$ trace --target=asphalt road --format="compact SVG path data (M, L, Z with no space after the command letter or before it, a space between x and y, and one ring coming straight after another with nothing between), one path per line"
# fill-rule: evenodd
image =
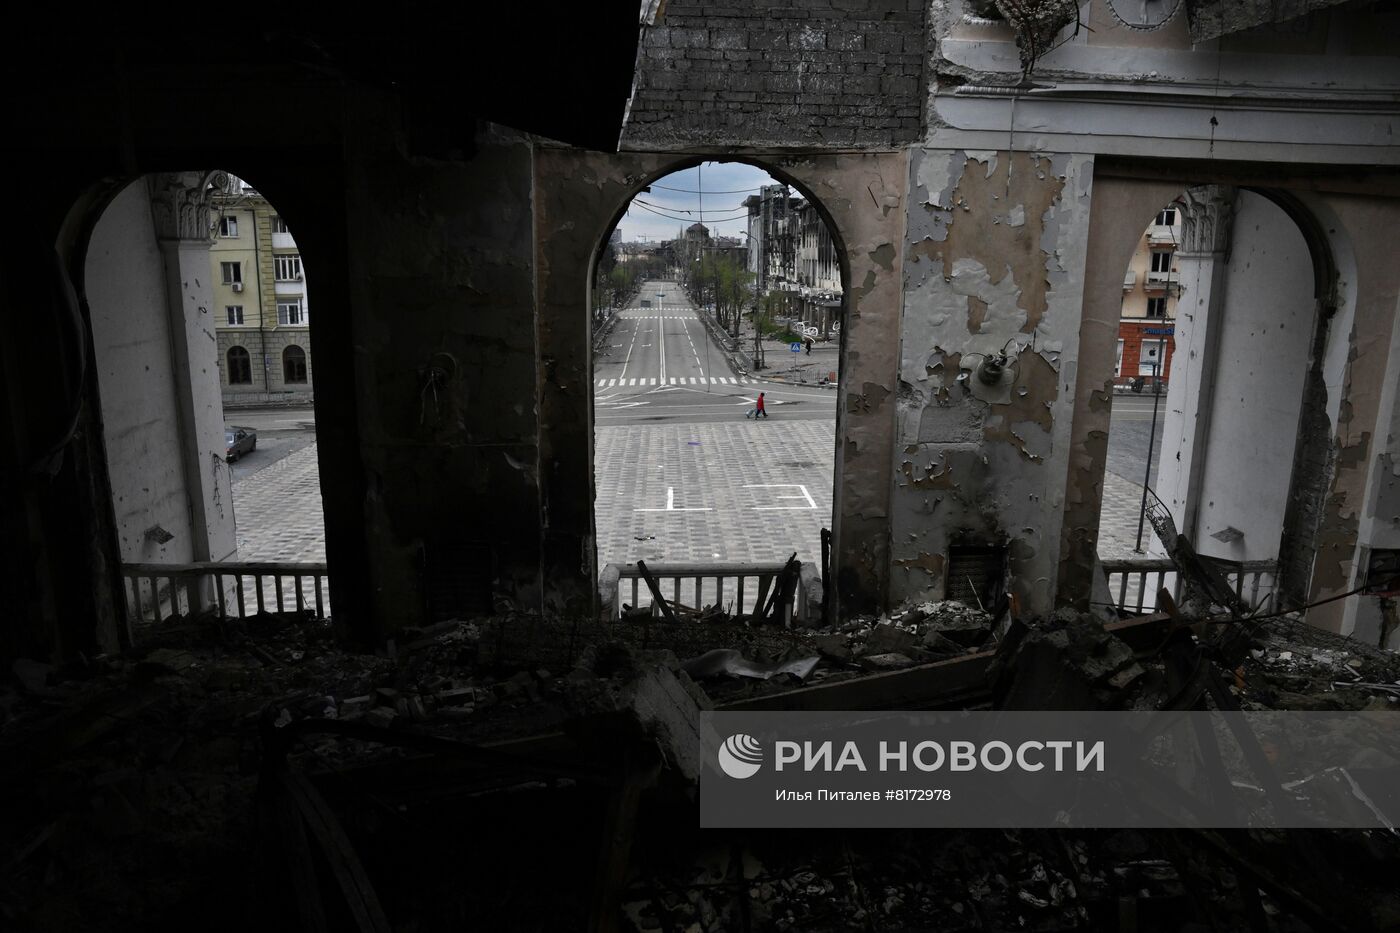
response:
M635 300L621 312L607 344L596 354L594 367L595 425L600 426L657 423L709 423L739 420L754 406L758 392L764 392L770 421L834 419L836 402L834 390L785 386L741 377L731 370L721 349L715 345L692 305L674 282L646 281Z
M1118 395L1113 398L1107 462L1107 469L1117 475L1140 485L1144 478L1152 419L1153 398L1149 395ZM1159 397L1152 457L1153 466L1150 484L1156 484L1157 468L1163 456L1171 455L1162 451L1163 430L1166 396Z
M257 432L257 448L235 461L231 466L233 482L237 483L260 470L277 462L315 441L314 411L310 408L278 408L269 409L226 411L225 424L254 428Z

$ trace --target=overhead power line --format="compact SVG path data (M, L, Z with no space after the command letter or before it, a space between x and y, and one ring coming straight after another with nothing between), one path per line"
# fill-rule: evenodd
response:
M702 194L706 193L714 195L726 194L745 193L753 192L762 190L762 187L726 190L722 191L703 191L696 189L685 189L660 185L651 183L648 187L677 192L697 194Z
M747 213L748 209L742 206L730 209L722 209L705 211L701 208L696 210L677 208L656 204L637 198L635 202L655 209L687 214L729 214L743 212Z
M634 201L633 206L670 220L686 221L695 219L690 217L680 217L654 209L644 203ZM724 218L717 220L713 220L705 221L707 225L719 224L729 222L747 222L747 216L737 216L739 217Z

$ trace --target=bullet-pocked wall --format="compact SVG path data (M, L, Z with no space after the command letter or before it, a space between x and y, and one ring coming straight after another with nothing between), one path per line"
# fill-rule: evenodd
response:
M844 246L846 300L836 438L834 544L833 564L839 603L844 611L867 611L884 604L888 586L889 474L894 419L893 390L899 342L902 246L908 172L905 153L882 152L793 155L746 151L741 157L796 186L828 214L835 240ZM601 240L635 193L651 180L701 161L704 157L630 153L611 155L541 145L535 153L540 359L541 495L546 507L545 568L557 599L572 600L562 581L593 578L593 472L586 454L592 447L591 362L588 356L588 289Z
M362 463L367 485L361 514L373 581L373 607L381 632L428 620L492 611L494 598L522 608L540 608L545 592L558 584L542 576L540 530L549 524L541 496L533 211L532 145L523 134L482 123L465 158L440 159L411 155L400 140L387 139L356 151L350 162L350 214L357 219L349 238L349 266L357 271L350 299Z
M891 602L944 597L950 588L947 565L951 548L1003 549L1013 591L1025 613L1048 612L1055 598L1078 353L1083 279L1092 190L1092 159L1077 155L919 149L913 153L906 257L891 524Z

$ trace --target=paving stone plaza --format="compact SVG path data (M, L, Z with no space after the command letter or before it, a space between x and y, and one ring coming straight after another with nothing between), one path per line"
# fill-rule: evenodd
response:
M804 563L820 559L820 530L831 523L834 425L825 419L755 422L738 417L732 422L601 427L596 430L596 524L599 567L615 562L759 564L783 562L795 551ZM240 560L248 561L325 562L324 523L317 471L316 446L313 442L234 484ZM1134 557L1141 486L1110 472L1105 474L1105 496L1099 549L1101 558ZM1152 539L1150 525L1144 532L1144 544Z

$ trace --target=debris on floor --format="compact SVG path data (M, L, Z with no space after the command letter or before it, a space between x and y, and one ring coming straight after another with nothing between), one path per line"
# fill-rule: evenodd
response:
M395 928L429 928L464 916L485 923L513 904L544 928L575 928L601 892L615 892L623 930L1078 929L1112 926L1131 913L1139 929L1187 929L1215 911L1244 923L1262 909L1278 931L1328 928L1313 915L1330 867L1364 856L1378 871L1347 879L1367 892L1352 905L1373 921L1400 918L1400 904L1386 886L1400 863L1395 834L1319 832L1299 854L1294 834L1046 833L698 833L693 805L702 711L712 708L800 708L807 693L826 697L810 708L874 708L891 696L900 708L964 707L1138 709L1225 702L1246 709L1400 709L1400 664L1393 655L1282 617L1230 630L1244 648L1238 664L1211 653L1216 639L1164 615L1106 625L1074 613L998 627L987 613L952 602L933 602L820 630L744 624L718 614L669 622L650 618L595 625L512 612L409 630L374 655L339 648L331 624L302 613L266 614L243 621L187 621L153 632L132 652L59 668L22 658L0 688L0 866L0 927L54 930L146 928L176 921L214 930L266 925L265 906L235 892L242 886L284 891L286 910L392 917ZM554 837L555 870L576 873L546 902L500 858L451 855L462 837L491 824L519 844L522 859L532 837ZM330 857L361 882L302 898L288 881ZM576 867L596 860L600 836L636 840L600 878ZM416 876L388 856L401 844L445 853L417 861ZM1184 658L1216 680L1173 682L1172 665ZM321 855L285 862L303 825ZM463 857L486 882L465 892L453 867ZM1309 784L1349 794L1348 775L1327 773ZM282 865L265 883L253 870Z

